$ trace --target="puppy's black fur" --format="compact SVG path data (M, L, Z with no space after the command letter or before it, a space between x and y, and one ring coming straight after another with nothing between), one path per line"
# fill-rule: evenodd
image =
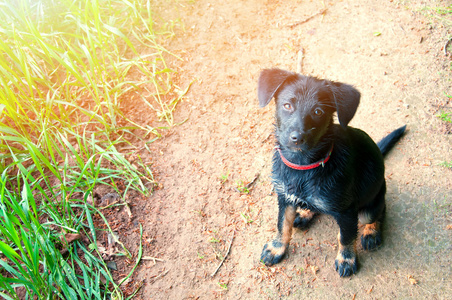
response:
M293 226L300 227L306 226L318 212L333 215L339 226L338 242L339 246L335 266L340 276L350 276L357 271L357 261L355 243L358 231L358 220L365 225L361 241L363 248L367 250L376 249L382 243L380 227L385 210L385 194L386 190L383 157L405 132L405 125L390 134L376 145L365 132L348 126L359 105L360 93L350 85L306 76L278 69L262 70L258 84L258 97L261 108L265 106L274 98L276 102L276 128L275 133L279 150L274 153L272 177L274 186L278 196L278 235L272 242L265 245L260 259L268 266L280 262L286 253L291 237ZM309 165L322 160L328 161L314 168L306 170L296 170L284 163L282 157L294 165ZM333 123L333 115L336 111L340 125Z

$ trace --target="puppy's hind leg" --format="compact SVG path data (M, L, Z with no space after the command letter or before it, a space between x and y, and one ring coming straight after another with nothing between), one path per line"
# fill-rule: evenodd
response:
M278 195L279 208L278 219L278 235L272 242L265 244L261 256L261 260L265 265L269 266L280 262L284 257L288 248L291 239L294 221L296 215L296 211L295 207L291 205L287 205L284 196Z
M359 221L365 225L361 239L361 243L364 250L376 250L382 244L381 225L384 217L385 211L385 198L386 188L384 183L382 187L377 195L374 202L372 206L361 209L359 213Z

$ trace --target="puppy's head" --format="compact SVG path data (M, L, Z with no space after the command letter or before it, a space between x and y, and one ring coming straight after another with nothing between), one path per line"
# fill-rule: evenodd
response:
M276 133L279 143L289 149L296 151L306 151L315 147L327 131L333 119L333 115L336 110L341 126L345 128L353 117L359 104L360 94L355 88L346 84L304 76L299 74L278 69L267 69L262 71L258 83L258 99L261 107L266 106L274 97L276 102Z

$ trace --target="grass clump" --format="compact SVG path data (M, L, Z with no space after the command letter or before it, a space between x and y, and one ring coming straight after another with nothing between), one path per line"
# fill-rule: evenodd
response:
M446 167L447 168L452 169L452 161L448 162L447 161L440 163L440 166Z
M452 123L452 113L450 112L441 112L441 113L437 115L439 119L441 119L443 121L450 123Z
M6 299L34 299L123 299L119 283L115 283L97 248L93 214L101 215L97 209L87 202L95 186L100 184L109 185L121 195L132 189L145 194L150 192L154 183L152 172L139 155L139 148L128 142L125 136L134 136L147 149L147 140L158 138L160 128L151 127L154 121L163 121L169 126L173 125L172 113L185 92L173 84L173 72L166 62L166 58L178 59L159 44L159 38L173 36L173 22L160 26L157 32L150 1L104 0L0 0L0 210L0 295ZM148 107L150 122L142 122L128 109L136 102ZM66 233L80 234L90 240L90 248L78 240L67 245L62 240ZM132 163L130 156L136 157Z
M437 117L440 119L445 122L450 123L449 125L449 127L451 123L452 125L452 112L442 112L437 115ZM448 162L447 161L440 163L440 166L446 167L447 168L452 169L452 161Z
M62 256L61 248L62 244L57 231L52 229L56 227L72 233L82 232L91 233L90 237L96 233L92 221L92 215L96 210L82 201L58 203L58 209L47 199L41 204L46 208L39 208L32 189L33 185L26 177L19 191L11 191L7 188L9 184L4 171L0 180L0 194L2 201L0 208L0 250L3 257L0 261L0 295L5 299L32 299L36 298L41 299L106 299L106 295L121 297L121 293L117 289L112 292L108 291L110 287L117 287L108 269L95 251L88 249L81 243L73 243L67 257ZM77 216L73 215L75 206L83 208L82 213Z
M437 117L441 120L448 123L452 123L452 112L448 112L442 111L438 114L437 113ZM451 100L452 96L444 92L444 95Z
M439 22L445 25L452 25L452 19L451 21L450 16L452 13L452 4L450 4L446 6L439 6L433 7L429 6L425 6L422 10L427 16L431 18L437 22Z
M452 112L447 112L441 111L437 116L439 119L445 122L449 123L449 127L452 123ZM440 166L446 167L447 168L452 169L452 161L450 162L445 161L445 162L440 163ZM449 98L451 98L452 96L445 93L445 95Z

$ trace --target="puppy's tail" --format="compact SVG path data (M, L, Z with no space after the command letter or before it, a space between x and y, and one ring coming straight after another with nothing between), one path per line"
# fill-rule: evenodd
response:
M406 125L403 126L395 130L378 142L377 145L384 157L405 133Z

